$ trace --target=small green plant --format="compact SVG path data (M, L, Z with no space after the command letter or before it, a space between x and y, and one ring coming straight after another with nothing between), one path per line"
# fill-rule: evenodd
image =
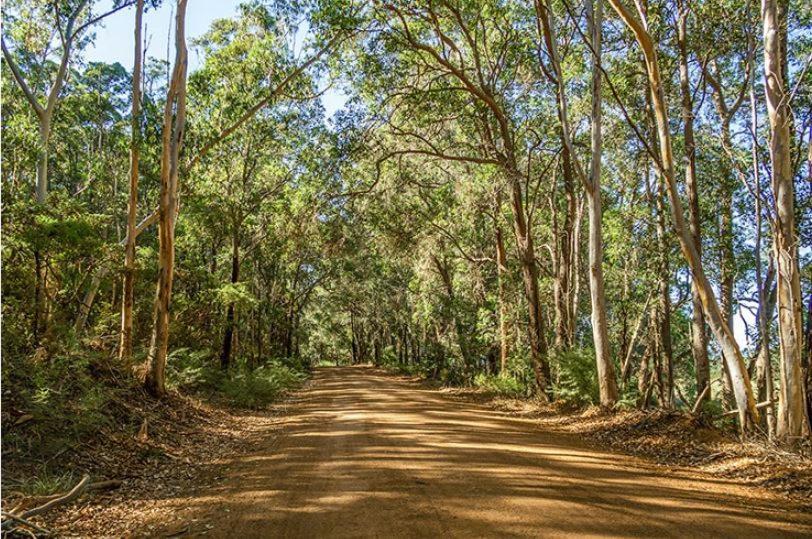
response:
M551 361L557 372L557 383L554 384L553 391L556 398L568 403L581 406L596 403L599 399L599 391L594 356L591 350L582 349L578 350L571 350L554 354Z
M262 408L272 403L283 393L300 385L305 380L305 374L279 363L272 363L253 370L245 369L225 374L219 385L220 391L230 404L241 408L256 409Z
M483 389L496 395L513 398L520 398L526 395L526 389L523 383L509 374L501 375L491 375L480 373L474 379L474 385L479 388Z
M33 496L48 496L57 493L66 491L73 487L77 480L71 472L67 472L60 474L54 473L44 469L40 474L27 479L20 485L18 490L26 495Z

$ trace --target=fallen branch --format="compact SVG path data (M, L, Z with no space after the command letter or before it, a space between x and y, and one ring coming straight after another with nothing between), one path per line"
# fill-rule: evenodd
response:
M769 400L757 404L755 407L757 409L761 409L771 405L778 401L774 400ZM739 413L738 410L733 410L725 412L721 415L723 417L736 415Z
M80 482L67 493L59 496L49 501L42 505L15 516L23 519L27 519L46 512L59 505L71 502L83 494L90 482L90 475L84 475ZM6 528L7 521L3 523L3 528Z
M42 504L61 497L63 494L52 494L54 495L29 497L23 499L13 508L8 512L12 514L23 514L19 512L31 504ZM102 481L91 483L86 486L85 491L98 491L111 490L119 487L124 483L120 480L105 480Z
M1 516L5 519L2 524L3 529L11 529L10 525L7 526L7 523L12 523L16 522L25 526L35 531L44 536L48 536L52 535L52 532L33 523L22 517L3 511Z

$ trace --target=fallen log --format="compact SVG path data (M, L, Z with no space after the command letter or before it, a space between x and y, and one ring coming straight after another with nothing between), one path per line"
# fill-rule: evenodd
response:
M756 404L755 409L761 409L771 405L778 401L775 400L769 400ZM731 410L721 414L722 417L737 415L739 413L738 410Z

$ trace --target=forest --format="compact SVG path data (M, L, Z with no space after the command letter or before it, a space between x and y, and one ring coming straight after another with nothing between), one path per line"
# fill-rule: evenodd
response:
M359 460L372 445L396 443L382 425L408 415L415 447L443 437L422 414L447 405L414 389L427 386L464 421L472 421L456 399L508 404L560 422L599 416L605 437L626 445L639 429L628 422L672 422L664 437L681 453L699 431L728 445L707 451L708 459L749 456L785 463L781 487L812 500L812 85L812 3L796 0L246 0L223 19L204 15L214 2L199 0L5 0L2 10L2 478L4 535L161 536L154 528L95 528L71 512L93 502L100 523L142 479L144 469L167 469L205 447L218 452L205 472L227 476L214 461L245 462L247 432L299 432L278 411L292 402L288 418L330 414L353 429L375 429L377 440L348 444ZM320 527L322 515L351 509L313 505L314 520L243 529L243 536L415 536L414 529ZM103 28L124 20L128 53L113 63L91 59L113 44ZM527 518L524 528L449 528L466 536L540 536L539 523ZM751 527L754 536L812 533L812 522L800 512L788 529ZM528 447L539 446L535 425L522 423L515 438ZM254 523L246 503L228 516L237 528ZM443 454L450 468L466 464L454 445ZM500 479L488 476L483 484L509 498ZM201 535L196 519L174 535ZM288 482L312 474L290 464ZM346 444L312 447L307 448L344 453ZM136 509L120 522L150 520ZM234 536L219 522L209 535ZM154 500L189 501L161 491ZM485 526L482 515L471 516L467 525ZM373 495L363 503L396 503ZM149 28L161 16L163 34ZM515 466L505 459L486 466ZM634 534L618 527L610 535Z

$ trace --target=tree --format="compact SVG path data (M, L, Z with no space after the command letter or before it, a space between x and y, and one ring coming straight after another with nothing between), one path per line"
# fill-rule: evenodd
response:
M48 165L53 119L68 72L69 65L75 44L87 29L112 14L131 5L131 1L117 0L109 11L97 16L87 15L88 21L80 22L83 15L90 4L90 0L79 0L68 4L67 9L59 2L48 2L41 6L42 11L53 11L61 49L56 72L53 76L50 86L44 96L44 105L36 94L36 90L30 86L4 39L2 41L2 50L4 58L15 80L22 90L29 104L35 113L38 120L39 148L39 155L37 163L37 174L36 191L37 201L42 204L46 202L48 191Z
M129 185L129 193L127 211L127 229L125 239L124 277L123 281L119 354L119 360L127 361L131 360L133 349L133 318L136 240L139 170L141 135L140 111L141 107L141 81L143 52L142 51L142 22L144 7L144 0L137 0L134 27L134 58L132 82L132 98Z
M185 19L187 0L178 0L177 11L175 18L175 55L173 71L169 83L163 117L159 209L159 244L158 261L159 273L155 299L153 331L146 364L145 388L157 397L166 394L165 372L169 338L169 321L175 258L175 225L179 201L178 196L179 160L186 119L186 95L187 53L185 35Z
M777 270L781 386L777 422L777 436L784 438L810 436L810 427L806 407L805 384L801 365L802 341L802 298L800 290L793 175L790 159L791 138L789 105L785 80L786 49L783 43L786 33L786 3L775 0L763 0L762 5L764 56L765 90L770 126L770 158L772 166L772 188L774 196L774 234L773 247Z

